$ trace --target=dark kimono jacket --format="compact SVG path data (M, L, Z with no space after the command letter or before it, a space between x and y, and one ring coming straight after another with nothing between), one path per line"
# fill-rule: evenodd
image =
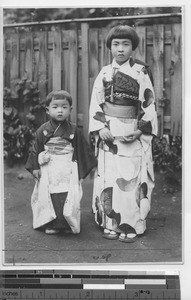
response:
M51 120L44 124L37 130L34 143L29 154L28 159L25 166L28 171L32 173L33 170L41 169L41 176L39 181L36 181L31 198L31 204L33 215L33 228L36 229L56 219L56 215L51 198L49 184L48 162L40 166L38 160L39 156L45 151L44 147L52 137L60 137L67 141L72 145L73 149L71 165L71 172L69 176L69 187L66 200L63 209L63 215L70 227L73 233L75 234L80 232L80 203L82 196L82 189L80 179L84 179L97 164L97 161L91 148L80 130L73 124L69 122L64 122L59 126Z
M31 149L25 166L28 171L32 173L32 171L40 168L38 161L38 156L40 152L44 151L44 145L53 137L61 137L71 142L74 149L73 157L72 160L77 162L78 168L79 179L84 179L91 171L97 164L97 161L91 148L89 144L86 140L80 129L76 125L69 122L63 122L57 131L55 132L57 125L54 121L51 120L43 124L43 125L37 130L34 143Z

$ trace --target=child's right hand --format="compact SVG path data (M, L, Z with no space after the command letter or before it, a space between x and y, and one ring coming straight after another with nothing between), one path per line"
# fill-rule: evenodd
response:
M106 127L102 129L99 131L99 134L100 138L104 141L109 141L113 142L114 138L111 133L109 129Z
M44 151L40 153L38 157L38 161L40 166L46 164L50 161L50 155L48 151Z
M39 181L39 180L41 176L41 170L39 169L37 170L33 170L33 172L32 173L34 178Z

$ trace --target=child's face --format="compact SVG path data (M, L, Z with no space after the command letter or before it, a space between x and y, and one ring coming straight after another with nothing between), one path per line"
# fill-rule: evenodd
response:
M67 99L52 99L48 107L46 107L47 114L49 115L51 119L60 123L61 123L68 118L71 112L72 107L70 105Z
M119 65L123 64L125 62L129 59L132 54L132 41L129 39L113 39L111 43L111 52L113 57Z

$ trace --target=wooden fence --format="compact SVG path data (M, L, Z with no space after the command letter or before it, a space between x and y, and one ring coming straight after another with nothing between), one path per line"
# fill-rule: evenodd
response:
M111 62L111 57L109 52L105 45L105 41L108 30L118 21L104 22L72 22L69 27L68 23L37 25L23 27L13 26L12 27L4 26L4 86L14 88L14 81L26 74L28 78L38 83L38 87L40 91L40 96L43 100L49 92L54 89L65 89L69 91L73 98L73 102L72 121L77 123L83 130L86 136L88 135L88 116L89 106L92 88L94 81L100 69L105 65ZM165 133L169 133L174 136L181 135L182 131L182 62L181 21L171 24L160 24L136 26L134 26L140 38L140 43L135 53L135 57L146 62L150 65L153 74L155 91L157 102L157 107L159 127L159 136ZM44 122L46 118L45 114L40 116L40 123Z

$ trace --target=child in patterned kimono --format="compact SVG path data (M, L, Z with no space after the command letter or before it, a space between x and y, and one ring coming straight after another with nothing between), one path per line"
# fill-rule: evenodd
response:
M122 242L132 242L136 241L138 237L144 233L146 229L146 219L151 207L151 195L154 185L154 180L152 154L151 148L153 136L157 134L157 116L155 106L155 98L150 70L147 65L137 60L132 58L132 53L137 47L139 42L139 38L136 32L132 27L125 25L118 25L110 30L106 40L106 45L111 51L113 58L112 63L102 68L95 81L93 88L90 106L90 119L89 130L95 140L95 146L98 159L98 165L94 181L93 200L93 210L95 214L96 223L104 229L103 233L103 237L109 239L117 239Z
M47 234L55 234L61 231L67 232L70 231L75 234L80 232L80 201L82 197L82 189L81 182L90 172L96 166L97 161L88 143L79 129L69 121L70 114L72 109L72 100L71 96L67 91L52 91L47 97L46 102L46 111L50 118L50 120L42 125L36 132L35 141L26 163L26 168L34 176L36 183L32 194L31 201L33 216L33 229L43 228Z

